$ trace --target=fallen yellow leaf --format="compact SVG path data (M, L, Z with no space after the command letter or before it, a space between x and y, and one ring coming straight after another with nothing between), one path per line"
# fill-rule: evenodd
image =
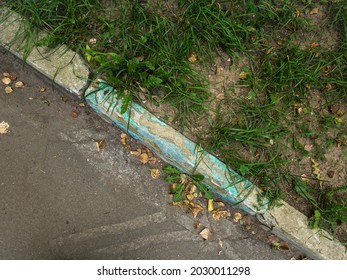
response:
M246 79L248 75L248 72L243 71L239 74L239 78L242 80Z
M18 81L15 83L15 87L18 88L24 88L24 83L22 81Z
M140 162L143 164L145 164L149 161L149 157L147 153L142 153L139 157Z
M9 86L6 86L5 89L5 93L7 94L11 94L13 92L13 88Z
M213 199L208 199L208 207L207 208L209 212L210 212L214 210Z
M198 57L197 57L196 53L192 52L194 53L191 53L189 58L188 59L189 62L194 63L196 60L197 62Z
M2 79L2 83L6 85L9 85L12 81L9 77L5 77L3 78Z
M211 231L207 228L203 229L200 233L200 236L205 240L207 240L211 235Z
M0 123L0 134L7 134L10 126L9 125L7 122L3 121Z
M159 169L150 169L151 176L153 179L157 179L160 177L160 173L161 174Z
M9 78L13 81L17 79L18 78L14 75L9 74L11 73L5 72L3 73L3 77L5 77Z
M242 214L238 212L236 212L235 214L234 212L233 219L235 222L239 222L242 218Z

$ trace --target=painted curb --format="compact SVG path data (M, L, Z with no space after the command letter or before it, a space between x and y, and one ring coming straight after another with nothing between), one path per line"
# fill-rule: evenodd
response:
M135 103L123 114L120 113L122 104L121 100L116 100L113 93L114 89L99 81L99 90L91 87L86 91L86 99L88 104L101 116L107 121L119 127L141 142L166 162L176 167L187 174L202 174L204 177L203 183L216 194L232 205L236 205L245 211L253 215L257 213L264 213L267 209L266 201L259 202L259 197L260 191L248 180L243 178L238 174L212 155L200 149L198 145L191 141L180 133L157 118L139 105Z
M347 260L346 248L339 242L331 237L327 232L320 230L313 230L308 227L308 221L307 217L283 201L282 206L267 211L266 204L259 206L257 198L258 193L257 188L230 169L217 159L207 153L200 150L198 146L156 118L140 106L134 104L131 111L124 114L119 114L119 106L109 106L114 100L105 98L107 94L104 89L93 92L91 87L88 91L87 102L101 117L127 131L129 124L129 134L153 150L158 151L167 162L178 167L189 174L193 171L204 175L206 179L205 183L209 185L219 195L232 204L239 203L237 206L252 214L256 214L259 220L275 234L292 244L313 259L342 259ZM32 51L26 62L45 76L63 88L74 97L80 98L87 86L89 71L79 55L69 50L65 46L61 46L54 52L45 48ZM6 12L6 8L0 8L0 44L20 58L24 57L23 53L15 42L19 25L16 21L21 18L14 14L3 22L3 17ZM60 63L59 58L66 56ZM41 54L52 54L48 57Z
M80 56L71 50L69 50L66 45L61 45L53 50L46 47L39 47L32 50L26 60L28 64L50 79L70 93L72 96L80 98L88 84L89 70ZM24 58L24 50L20 47L20 43L23 38L23 34L20 28L20 25L23 21L18 14L11 12L11 14L7 8L2 7L0 10L0 45L4 47L17 56L21 58ZM42 32L41 31L40 36L44 37L46 33Z

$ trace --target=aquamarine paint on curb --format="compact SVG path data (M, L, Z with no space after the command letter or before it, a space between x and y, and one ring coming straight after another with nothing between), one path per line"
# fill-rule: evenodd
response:
M121 114L121 100L117 100L114 89L103 82L99 80L99 89L89 88L86 93L87 104L92 108L107 121L112 123L126 132L149 148L166 162L176 167L187 174L202 174L205 178L202 182L216 194L231 204L241 208L251 214L262 213L267 210L267 202L263 199L259 199L260 190L248 180L242 177L236 172L228 167L222 162L212 155L204 151L196 144L157 118L142 107L135 103L123 114Z

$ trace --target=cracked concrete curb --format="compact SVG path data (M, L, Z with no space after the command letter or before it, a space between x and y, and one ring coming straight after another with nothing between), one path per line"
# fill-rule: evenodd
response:
M84 92L88 93L86 98L88 103L102 118L126 131L152 150L167 162L190 174L193 172L202 174L205 178L204 183L208 186L218 195L233 205L239 207L253 215L257 215L261 222L265 224L272 232L293 245L313 259L347 259L347 255L345 247L323 230L313 230L308 227L308 218L283 201L283 206L268 210L265 201L258 202L258 188L249 181L243 178L209 153L202 151L200 147L169 126L162 122L140 106L135 103L130 110L121 115L120 110L121 103L119 100L116 106L111 105L115 98L111 94L113 89L104 84L101 88L96 90L90 87L87 92L89 71L80 56L64 46L60 46L53 51L46 48L34 49L27 58L26 62L45 76L52 80L74 96L80 98ZM22 20L19 16L13 13L9 17L7 8L0 8L0 45L6 48L21 59L24 53L18 45L18 39L21 35L19 27Z

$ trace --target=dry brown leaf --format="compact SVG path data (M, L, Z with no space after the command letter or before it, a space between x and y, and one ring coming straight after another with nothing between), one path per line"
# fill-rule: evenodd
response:
M225 204L222 202L216 202L218 208L219 207L225 207Z
M39 91L42 93L46 91L46 88L45 87L41 87Z
M304 150L308 151L308 152L312 151L313 145L309 144L307 144L304 146Z
M7 134L10 126L7 122L3 121L0 123L0 134Z
M95 141L97 150L98 152L103 149L104 149L106 145L106 141L104 139L102 140L97 140Z
M9 77L5 77L3 78L2 79L2 83L6 85L9 85L12 81Z
M148 163L153 164L157 163L158 159L159 158L154 157L150 157Z
M131 154L135 156L140 156L142 152L141 149L136 149L138 150L130 151L130 155Z
M343 114L344 116L344 110L341 108L339 108L336 112L336 113L340 118Z
M211 231L207 228L203 229L200 233L200 236L205 240L207 240L211 235Z
M242 71L241 73L240 71L239 77L242 81L243 80L247 78L248 74L248 72Z
M223 93L218 93L216 97L219 101L220 99L220 101L225 99L225 94Z
M194 53L191 53L189 58L188 59L189 62L192 63L196 62L198 59L197 55L195 54L197 53L192 52Z
M310 15L317 14L318 14L319 10L318 8L314 8L310 11Z
M6 77L11 79L11 81L14 81L18 78L14 75L9 74L11 73L5 72L3 73L3 77Z
M24 88L24 83L22 81L18 81L15 83L15 87L18 88Z
M221 217L220 211L217 209L213 211L212 216L214 219L214 220L219 221Z
M231 215L230 211L226 210L220 210L219 212L222 218L226 218L231 217Z
M10 94L14 91L12 87L8 86L5 87L5 92L6 94Z
M194 198L195 197L191 194L187 194L186 197L189 201L192 201Z
M159 169L150 169L151 176L153 179L157 179L160 177L160 173L161 174Z
M87 105L84 103L79 103L79 105L78 103L79 107L85 107Z
M306 183L307 183L311 180L310 179L306 174L303 174L300 176L302 181Z
M326 88L327 91L329 91L333 89L333 88L332 84L328 83L327 83L325 88Z
M235 214L234 212L233 219L235 222L239 222L242 218L242 214L238 212L236 212Z
M76 118L79 116L79 112L77 110L73 109L71 112L71 117Z
M313 48L316 48L320 45L316 42L314 42L310 44L310 46L313 50Z
M123 133L122 132L120 136L121 140L121 142L125 147L126 143L126 140L127 134Z
M147 153L142 153L139 157L139 161L143 164L145 164L149 161L149 157Z

